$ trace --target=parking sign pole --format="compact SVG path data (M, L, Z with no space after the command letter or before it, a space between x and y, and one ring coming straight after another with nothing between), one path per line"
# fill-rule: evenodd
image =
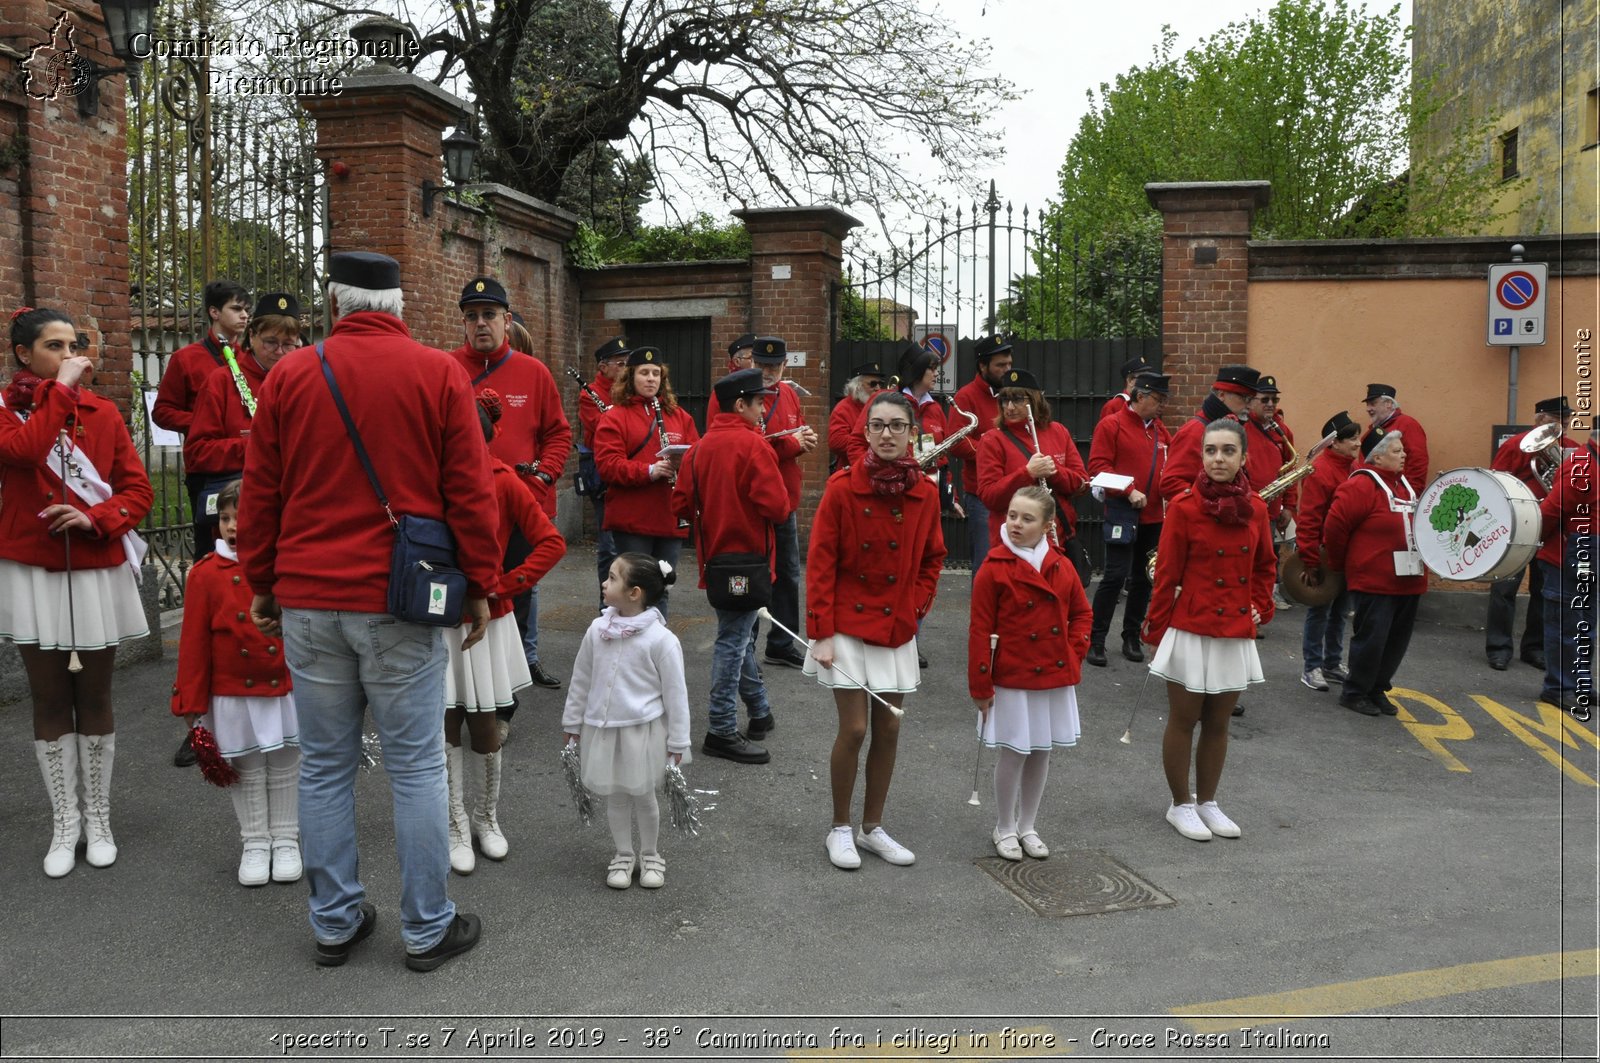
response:
M1512 344L1509 348L1508 377L1508 408L1506 424L1518 424L1517 415L1518 376L1520 353L1520 347ZM1511 246L1511 259L1515 264L1523 261L1524 246L1519 243Z

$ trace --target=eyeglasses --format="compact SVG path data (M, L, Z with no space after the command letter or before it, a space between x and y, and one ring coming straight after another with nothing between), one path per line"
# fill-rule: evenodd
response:
M463 312L463 319L465 323L486 322L493 322L501 316L502 311L494 308L479 310L469 310Z
M251 341L251 346L255 349L275 352L293 349L299 341L261 336L256 336Z
M742 353L731 356L733 363L738 365L747 367L753 365L754 359L752 353Z
M877 379L868 379L863 382L866 388L873 391L883 390L884 386L884 381Z
M875 435L887 432L896 436L906 434L911 429L911 422L903 420L886 421L874 419L866 422L868 432Z
M1000 406L1017 405L1029 405L1029 399L1025 396L1002 396L999 400Z

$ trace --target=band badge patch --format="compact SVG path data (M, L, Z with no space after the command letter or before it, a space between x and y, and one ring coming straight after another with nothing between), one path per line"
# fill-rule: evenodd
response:
M287 310L288 306L288 300L281 296L277 301L277 305L280 310Z
M480 293L486 290L485 282L480 280L475 283L474 288L475 291Z
M749 578L742 575L737 575L729 577L729 593L738 596L743 596L749 594Z

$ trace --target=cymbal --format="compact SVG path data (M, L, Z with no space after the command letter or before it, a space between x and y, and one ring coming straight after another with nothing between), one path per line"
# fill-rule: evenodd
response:
M1345 584L1343 574L1324 570L1321 585L1314 587L1308 586L1301 580L1306 568L1297 550L1288 547L1280 557L1280 569L1282 592L1292 600L1308 606L1318 606L1330 604L1344 589Z

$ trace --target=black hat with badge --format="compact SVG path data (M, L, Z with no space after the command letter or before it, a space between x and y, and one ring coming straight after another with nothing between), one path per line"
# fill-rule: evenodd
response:
M1024 369L1013 368L1003 375L1000 385L1001 389L1015 388L1036 391L1041 391L1037 380L1032 373Z
M1255 391L1259 394L1279 395L1280 391L1276 383L1274 376L1264 374L1259 376L1255 385Z
M746 333L733 340L728 346L727 351L730 356L736 355L739 351L752 348L756 342L757 338L754 333Z
M1566 396L1559 396L1542 400L1536 403L1534 407L1535 413L1565 417L1572 416L1575 412L1568 403Z
M265 293L259 297L251 314L252 321L271 316L286 316L298 319L300 315L300 308L297 297L293 293L283 292Z
M468 281L462 290L458 305L463 308L472 303L493 303L509 310L509 301L503 285L492 277L478 276Z
M644 365L665 365L665 358L657 347L645 345L628 350L627 367L634 367Z
M984 362L997 354L1013 350L1012 342L999 336L986 336L978 341L975 347L975 356L978 362Z
M754 360L758 365L778 365L786 362L787 354L786 342L783 338L774 336L755 337L751 347Z
M402 287L399 263L394 258L380 253L368 252L336 252L331 255L329 261L329 278L331 282L372 291L386 291Z
M1322 433L1323 437L1336 434L1338 439L1345 440L1352 438L1360 432L1360 426L1351 419L1347 411L1340 411L1328 420L1322 427Z
M739 370L727 375L715 382L713 390L719 406L724 412L731 412L736 401L742 398L748 398L773 393L764 386L761 371L752 367Z
M1156 372L1154 367L1145 362L1143 358L1135 358L1122 364L1120 372L1124 379L1135 376Z
M1369 403L1381 398L1395 398L1397 394L1396 389L1390 385L1379 383L1369 383L1367 387L1367 393L1363 401Z
M1386 429L1379 428L1371 431L1362 437L1360 447L1362 458L1367 459L1375 447L1387 433Z
M594 350L594 357L596 362L627 355L630 350L627 340L623 337L617 336L606 341Z
M850 371L851 378L864 377L881 377L885 375L878 361L868 361L853 366Z
M1245 365L1225 365L1219 368L1213 389L1249 396L1254 394L1260 375L1258 370Z
M1133 385L1134 392L1146 391L1166 396L1170 394L1170 375L1161 374L1152 370L1147 372L1142 372L1136 375Z

